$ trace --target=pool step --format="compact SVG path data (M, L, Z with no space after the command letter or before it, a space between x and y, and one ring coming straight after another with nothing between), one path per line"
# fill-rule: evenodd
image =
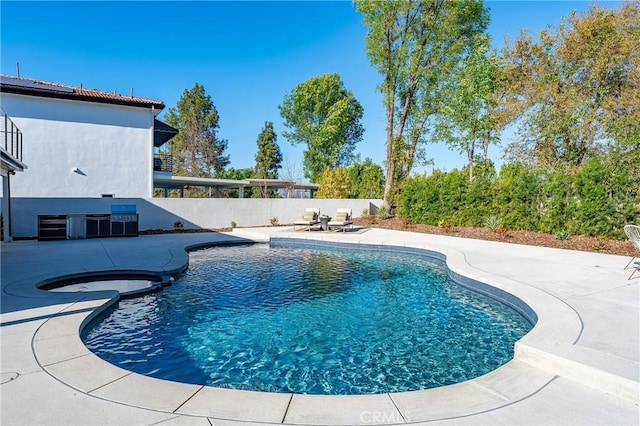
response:
M577 345L532 346L518 342L515 347L515 358L535 367L615 396L640 404L640 384L639 380L640 366L638 362L589 348Z

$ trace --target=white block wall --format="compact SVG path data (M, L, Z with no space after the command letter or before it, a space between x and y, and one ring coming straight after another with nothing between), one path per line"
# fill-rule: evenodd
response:
M104 194L112 194L118 197L151 197L153 188L153 125L154 113L152 109L71 100L57 99L2 93L1 102L2 106L23 134L23 162L29 166L28 170L15 176L11 182L11 197L100 197Z
M281 224L290 224L302 218L303 211L309 207L318 207L322 213L334 217L338 208L351 208L354 216L359 217L364 209L375 210L382 204L382 200L356 199L236 199L214 198L206 199L172 198L36 198L12 197L13 238L37 238L37 215L42 214L109 214L111 204L135 204L139 215L139 230L161 229L168 230L173 229L175 221L181 221L186 229L210 229L230 227L233 220L238 227L261 226L269 226L271 218L276 217Z

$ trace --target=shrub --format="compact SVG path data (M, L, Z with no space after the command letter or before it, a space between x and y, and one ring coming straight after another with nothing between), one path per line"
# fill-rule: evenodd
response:
M526 166L521 163L503 165L493 188L493 207L500 217L502 224L511 229L525 229L535 231L539 230L540 218L539 202L541 185L540 171Z
M387 206L385 205L381 205L383 206L380 206L377 213L377 217L380 219L384 220L389 218L390 216L389 210Z
M501 225L501 221L499 217L496 215L491 215L487 217L486 217L484 221L484 226L490 230L495 232L497 228Z

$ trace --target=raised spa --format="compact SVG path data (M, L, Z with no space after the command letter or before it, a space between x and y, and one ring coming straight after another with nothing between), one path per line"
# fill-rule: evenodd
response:
M191 252L189 269L164 291L121 301L90 324L82 333L85 344L103 359L140 374L181 382L237 389L310 394L369 394L427 389L472 379L495 369L513 358L514 343L531 329L533 323L519 312L496 299L466 288L467 282L451 280L445 263L430 252L396 248L314 244L286 241L250 245L213 247Z

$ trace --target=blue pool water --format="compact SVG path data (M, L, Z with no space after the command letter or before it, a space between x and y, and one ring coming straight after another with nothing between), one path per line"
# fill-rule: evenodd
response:
M134 299L123 300L83 332L83 340L90 349L107 361L141 374L182 382L240 389L311 394L367 394L425 389L464 381L487 373L512 359L514 343L531 329L529 322L517 312L496 301L466 289L448 279L446 267L442 262L416 255L348 249L316 249L276 248L263 245L243 245L211 248L190 253L190 268L171 286L160 292Z

